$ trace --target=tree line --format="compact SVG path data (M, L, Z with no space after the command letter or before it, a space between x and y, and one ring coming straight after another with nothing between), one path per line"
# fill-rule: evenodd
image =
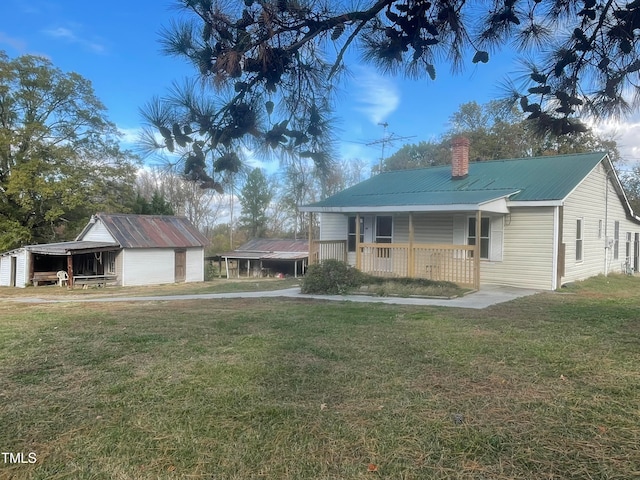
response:
M354 3L301 0L176 0L181 16L160 34L164 53L192 64L194 78L174 85L165 95L153 98L141 108L145 126L141 141L142 153L168 152L167 168L140 174L141 158L120 147L117 130L87 80L76 74L62 72L45 59L27 55L12 59L0 51L0 251L23 244L70 239L94 211L186 214L197 223L214 230L221 216L213 204L240 199L242 210L237 226L248 235L285 234L299 235L306 227L295 206L315 201L364 178L358 162L338 160L332 116L334 93L357 54L385 74L398 73L434 82L441 67L461 71L467 66L489 63L494 52L513 47L523 54L520 76L505 80L502 101L485 105L465 104L451 117L451 129L441 138L404 147L383 161L382 170L428 166L449 162L448 142L453 134L464 133L471 138L471 160L481 160L605 149L617 160L615 142L597 138L581 120L587 117L606 119L635 111L640 94L640 2L612 2L605 0L498 0L489 5L479 0L376 0ZM247 166L248 150L261 159L277 158L281 166L276 179ZM637 169L624 178L634 203L640 194Z

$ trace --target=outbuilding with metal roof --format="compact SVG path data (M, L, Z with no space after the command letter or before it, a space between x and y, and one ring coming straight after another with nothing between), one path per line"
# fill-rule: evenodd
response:
M75 241L26 246L0 254L0 286L22 286L54 281L70 285L89 284L146 285L200 281L204 281L204 248L209 242L185 217L155 215L109 214L99 213L92 217Z

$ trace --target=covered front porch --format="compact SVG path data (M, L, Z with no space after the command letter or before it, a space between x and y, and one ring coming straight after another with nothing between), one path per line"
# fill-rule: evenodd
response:
M116 257L121 245L106 242L72 241L56 243L26 246L29 281L35 286L48 283L54 283L65 284L70 287L77 285L104 285L117 282L116 265Z
M468 226L476 231L466 231L462 237L451 234L452 243L436 243L424 242L425 235L416 235L416 217L414 212L403 213L403 219L408 216L408 222L406 236L394 231L393 225L378 225L377 218L370 215L359 213L348 217L347 240L314 239L313 228L309 228L309 238L310 264L321 262L327 259L337 259L351 264L364 273L382 277L399 277L422 278L437 281L447 281L475 289L480 288L480 268L483 248L489 248L481 241L474 241L485 236L482 211L478 209L464 217L470 219ZM367 225L367 218L376 218L376 225ZM310 218L309 226L314 225L313 212L309 212ZM466 237L467 243L454 244L453 240L463 241ZM401 241L395 241L399 237L406 237ZM365 230L372 230L367 236ZM453 217L449 217L454 224Z

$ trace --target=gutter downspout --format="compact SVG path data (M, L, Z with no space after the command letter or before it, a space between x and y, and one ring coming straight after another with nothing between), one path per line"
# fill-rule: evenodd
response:
M609 264L609 258L610 250L608 232L608 210L609 172L605 169L605 207L604 230L604 238L605 242L604 251L604 272L605 278L608 274Z

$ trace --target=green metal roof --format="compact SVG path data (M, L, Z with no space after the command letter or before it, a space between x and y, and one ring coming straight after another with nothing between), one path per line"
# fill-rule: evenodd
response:
M305 206L302 210L314 211L334 208L367 207L459 205L476 205L506 197L511 201L558 201L564 199L606 156L605 152L476 162L470 162L468 177L455 180L451 178L451 166L447 165L420 169L395 171L382 173L321 201Z

